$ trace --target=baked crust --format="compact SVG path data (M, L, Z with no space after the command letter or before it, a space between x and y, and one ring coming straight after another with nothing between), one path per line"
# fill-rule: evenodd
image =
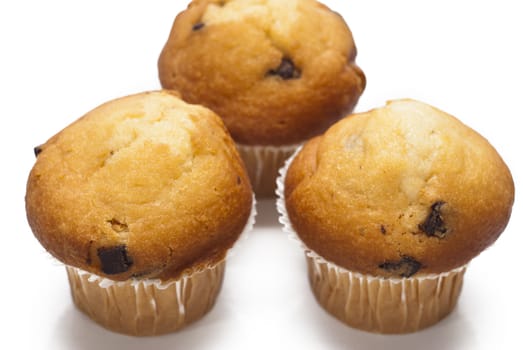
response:
M162 86L179 90L186 101L206 105L221 116L236 142L253 145L287 145L299 143L322 132L341 117L352 110L365 87L365 75L355 63L356 50L351 32L342 17L324 5L312 0L265 1L239 0L222 1L216 0L195 0L175 20L158 62L159 76Z
M241 233L250 214L252 203L250 183L233 142L219 117L206 108L183 102L175 92L157 91L120 98L101 105L67 127L43 145L28 180L26 198L27 219L36 237L49 252L64 263L115 280L124 280L134 277L169 279L179 276L182 272L220 261Z
M293 227L306 246L327 260L352 271L376 276L393 277L408 277L415 274L442 273L464 265L495 241L508 223L514 198L514 183L508 168L494 148L480 135L453 117L428 105L412 100L400 100L387 103L385 107L346 117L328 130L325 134L308 142L290 165L285 181L285 197L288 214Z

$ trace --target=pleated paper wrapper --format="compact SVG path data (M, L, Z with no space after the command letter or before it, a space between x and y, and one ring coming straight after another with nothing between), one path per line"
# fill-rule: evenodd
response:
M226 258L215 265L206 267L200 270L185 274L176 279L164 281L153 279L132 279L128 281L114 281L71 266L66 266L69 281L73 300L76 306L93 320L109 330L133 336L151 336L174 332L201 318L212 309L218 296L223 280L225 270ZM254 224L256 212L254 199L253 208L249 219L236 245L226 253L228 258L252 229Z
M308 248L299 238L293 228L288 216L285 204L284 191L284 180L289 166L297 153L299 149L286 162L280 170L277 182L277 209L280 216L279 220L291 239L298 242L301 247L305 252L309 280L312 291L319 304L328 312L341 321L352 327L366 331L387 334L397 334L414 332L435 324L445 317L454 309L459 297L462 287L466 266L459 267L451 271L439 274L413 276L406 278L385 278L367 275L348 270L324 259Z
M285 160L291 156L300 145L274 146L248 145L237 144L236 145L246 167L254 192L258 198L271 198L275 197L276 181L279 169L284 165Z

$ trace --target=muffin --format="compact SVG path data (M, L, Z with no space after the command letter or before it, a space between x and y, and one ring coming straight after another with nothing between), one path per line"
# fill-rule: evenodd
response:
M213 306L222 282L226 255L247 225L253 205L253 196L248 177L234 144L219 117L207 108L186 103L173 91L155 91L128 96L105 103L68 126L35 150L37 160L29 175L26 196L26 209L28 221L33 233L47 251L66 265L74 303L84 312L99 324L114 331L134 335L153 335L174 331L201 317Z
M481 136L455 118L431 106L412 100L395 100L384 107L347 117L332 126L326 133L307 142L282 171L278 192L281 197L278 202L282 222L305 246L311 286L316 299L328 312L349 325L367 331L383 333L401 333L412 332L434 324L450 313L458 300L467 264L497 239L508 223L514 198L514 186L510 171L494 148Z
M300 143L322 132L341 117L352 110L365 87L365 75L355 63L356 50L352 34L343 18L324 5L314 0L267 1L241 0L194 0L175 20L158 62L161 86L178 90L187 101L205 105L222 117L238 147L244 160L256 194L262 196L274 196L275 182L278 170Z

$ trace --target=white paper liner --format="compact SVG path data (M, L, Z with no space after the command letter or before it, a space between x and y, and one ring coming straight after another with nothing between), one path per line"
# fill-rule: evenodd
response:
M274 193L276 184L276 179L278 175L278 171L289 156L293 154L300 144L279 146L246 145L237 143L236 145L246 167L254 191L258 197L274 197Z
M168 288L171 284L175 283L180 279L186 278L191 275L200 271L196 270L192 270L184 273L179 277L175 279L164 281L159 279L135 278L125 281L116 281L97 275L93 273L77 269L79 275L85 274L89 276L89 281L92 283L98 283L99 287L106 288L116 285L129 285L129 283L134 286L146 286L153 285L160 290ZM253 194L252 205L250 215L242 232L237 240L232 247L228 250L224 259L225 260L235 254L236 250L248 236L254 226L257 213L255 196ZM212 268L212 266L208 266L207 268Z
M302 148L300 145L291 156L285 161L284 165L280 168L278 172L278 176L276 180L276 208L279 215L279 221L283 226L283 231L288 234L288 237L295 242L299 243L300 247L305 250L306 253L310 251L298 237L292 226L288 217L285 201L285 192L284 194L285 179L288 169L290 165Z
M276 205L279 216L279 222L283 225L283 229L291 240L296 242L304 250L308 266L311 287L316 298L323 307L337 318L354 327L369 331L384 333L401 333L412 332L431 325L437 322L451 312L457 302L462 286L466 265L454 269L450 271L438 274L427 274L405 278L388 278L361 274L346 269L326 260L307 247L294 230L288 216L285 201L284 183L289 166L300 151L300 146L279 171L279 175L276 182L277 186L276 192L277 196ZM396 296L395 304L390 304L390 299Z

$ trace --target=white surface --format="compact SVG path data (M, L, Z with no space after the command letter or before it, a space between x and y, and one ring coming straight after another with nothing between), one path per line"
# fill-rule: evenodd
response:
M521 202L517 198L510 224L495 245L471 263L458 307L447 319L432 328L407 336L380 336L350 329L326 314L316 303L308 287L303 256L296 244L282 234L271 201L260 202L259 219L255 230L229 261L224 288L214 309L201 321L176 334L153 338L137 339L108 332L91 322L72 306L64 269L45 252L34 238L26 222L24 210L25 180L34 161L33 148L93 107L112 98L131 93L159 88L156 61L177 12L186 6L187 1L31 1L3 1L0 5L0 94L1 107L0 148L2 163L0 197L2 225L0 264L3 273L0 303L0 348L41 349L242 349L246 348L363 349L523 349L521 330L523 306L520 285L522 230ZM455 115L488 138L511 167L517 188L522 185L521 151L523 144L520 125L523 72L522 23L519 1L334 1L324 1L345 17L353 32L359 51L357 61L367 74L368 86L356 110L361 111L383 104L386 99L409 97L421 99Z

